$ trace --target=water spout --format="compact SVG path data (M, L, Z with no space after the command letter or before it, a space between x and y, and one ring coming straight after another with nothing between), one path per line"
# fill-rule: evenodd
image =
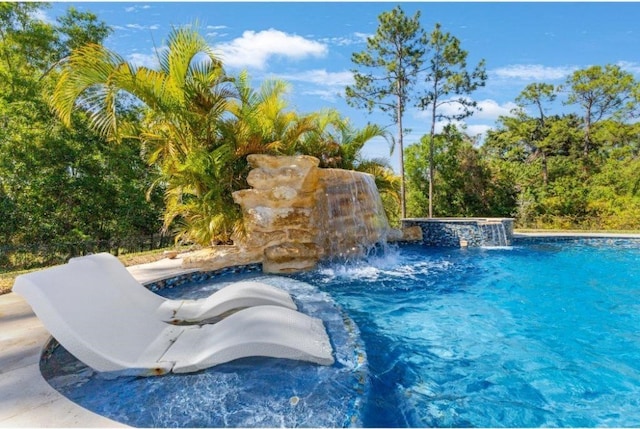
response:
M323 195L319 195L320 214L322 227L321 234L321 245L330 259L349 259L366 255L371 249L380 244L385 245L390 228L376 184L373 176L365 173L335 169L322 169L321 176Z
M479 220L478 225L481 230L483 239L482 246L489 247L505 247L509 245L507 237L506 229L503 223L499 221L486 221L480 222Z

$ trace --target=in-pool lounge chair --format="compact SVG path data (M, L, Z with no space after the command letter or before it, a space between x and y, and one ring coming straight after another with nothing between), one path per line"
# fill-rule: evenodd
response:
M261 305L276 305L296 310L297 308L290 295L283 290L263 283L252 281L245 281L234 283L219 290L206 298L195 300L168 300L149 290L138 282L118 259L109 253L100 253L71 259L70 264L76 264L80 262L86 265L91 263L91 269L94 275L93 281L97 287L107 287L117 289L121 294L125 295L140 308L156 314L159 319L168 323L200 323L215 320L233 310Z
M265 305L242 309L214 324L194 325L175 325L159 320L153 306L141 305L139 297L122 292L120 288L96 278L105 274L95 271L96 262L89 258L81 258L70 263L18 276L15 281L13 291L24 297L53 337L77 358L97 371L120 371L133 375L158 375L170 372L178 373L195 371L245 357L258 356L293 359L328 365L333 364L332 348L322 321L286 307Z

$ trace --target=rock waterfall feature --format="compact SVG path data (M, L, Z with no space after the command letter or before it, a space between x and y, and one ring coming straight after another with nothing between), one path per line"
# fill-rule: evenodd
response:
M253 154L247 158L252 169L246 179L251 188L234 192L234 201L241 206L244 220L245 232L233 237L235 245L222 248L208 249L184 261L184 266L203 269L215 269L225 266L252 263L262 263L264 272L281 273L295 272L314 268L321 259L346 259L363 255L369 248L390 238L399 238L402 234L389 226L373 176L365 173L336 169L319 169L319 159L308 156L284 156L280 157Z

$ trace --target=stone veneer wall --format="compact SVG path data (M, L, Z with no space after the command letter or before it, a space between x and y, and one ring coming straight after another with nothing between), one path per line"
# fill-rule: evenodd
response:
M511 245L513 238L513 226L514 220L510 218L414 218L414 219L402 219L403 228L418 226L422 229L423 238L422 243L429 246L450 247L462 247L460 246L479 247L485 245L496 245L499 243L490 243L486 242L486 228L499 223L503 224L506 237L506 245Z

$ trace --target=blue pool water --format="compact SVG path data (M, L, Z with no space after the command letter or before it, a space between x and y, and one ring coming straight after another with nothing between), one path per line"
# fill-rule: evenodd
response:
M367 360L358 330L349 317L339 309L329 295L306 283L285 277L265 276L258 273L215 276L216 281L183 283L180 287L162 289L161 294L170 298L201 298L209 295L232 280L254 278L268 284L276 285L292 294L300 312L322 318L333 348L336 363L331 366L322 366L310 363L281 359L254 357L237 360L198 372L185 374L169 374L158 377L135 377L95 372L80 362L61 347L46 353L41 362L41 370L45 378L53 387L73 401L97 413L134 427L326 427L361 426L362 402L368 391Z
M352 398L348 409L358 409L360 419L283 421L282 425L317 426L352 424L373 427L528 427L551 426L578 427L612 426L621 427L640 425L640 242L632 240L592 240L546 241L518 241L514 247L498 249L441 249L407 246L356 264L327 266L292 278L317 287L320 294L327 294L356 324L366 355L367 382L353 381L352 372L357 365L349 363L338 388L325 381L323 389L331 389L331 396ZM78 391L92 382L81 381L57 389L86 407L86 401ZM358 389L363 395L362 403L346 394ZM165 376L148 381L160 391ZM222 396L221 388L209 386L207 393ZM293 379L282 380L278 390L286 390ZM126 397L115 400L130 401L129 410L135 410L136 401ZM272 426L256 418L249 422L256 426ZM182 425L173 419L170 424L154 421L156 426ZM260 415L261 409L245 412Z

